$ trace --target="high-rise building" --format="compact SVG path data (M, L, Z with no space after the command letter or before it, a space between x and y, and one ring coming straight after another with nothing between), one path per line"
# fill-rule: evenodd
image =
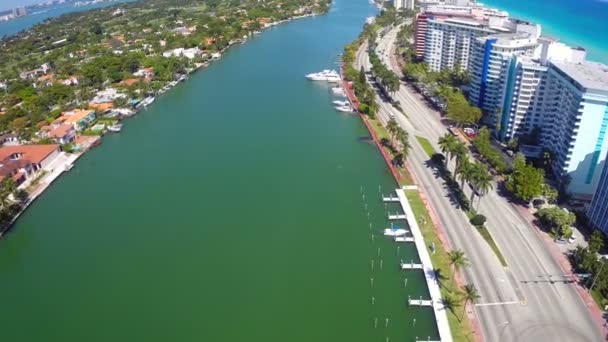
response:
M399 9L403 9L414 10L415 8L415 0L393 0L392 2L394 7L399 10Z
M519 70L515 56L533 56L538 44L537 38L527 33L507 33L481 37L474 40L471 50L471 61L469 67L469 73L471 77L471 83L469 95L471 102L483 110L486 115L486 123L491 127L496 127L500 125L503 111L510 110L513 91L516 87L521 88L516 79Z
M509 70L505 86L505 95L502 110L498 111L499 118L496 118L497 126L496 133L499 139L506 141L513 138L531 134L536 128L542 128L542 104L544 97L546 86L547 67L527 56L515 56L509 63Z
M473 42L477 37L489 35L495 32L482 22L477 20L461 18L449 18L447 19L427 19L428 24L425 43L424 59L431 71L440 71L444 69L451 69L458 67L463 70L467 70L469 66L470 49Z
M606 136L608 128L608 65L592 62L573 63L567 62L549 61L544 99L541 105L542 118L541 145L553 152L553 172L557 179L568 183L568 191L577 198L591 198L598 184L601 172L600 168L605 159L608 152L608 137ZM569 178L567 182L563 177Z
M592 201L588 214L589 219L593 225L606 234L608 234L608 163L604 162L603 171Z
M26 7L23 6L21 7L14 8L12 12L14 17L19 17L26 16L27 14L27 12Z

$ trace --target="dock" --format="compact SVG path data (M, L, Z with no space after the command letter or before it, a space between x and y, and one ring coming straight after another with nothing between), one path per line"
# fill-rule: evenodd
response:
M414 238L412 237L406 237L400 236L402 237L395 237L395 242L414 242Z
M416 299L412 299L408 298L408 305L412 306L416 306L433 307L433 301L431 300Z
M382 196L383 202L399 202L399 198L396 196L391 195L387 196Z
M400 267L401 267L402 270L423 269L424 269L424 265L423 264L409 263L401 263Z
M389 220L406 220L407 218L408 217L404 214L389 214L388 216Z
M447 316L447 310L443 304L438 280L428 251L422 234L405 193L404 189L397 189L396 193L399 198L403 211L407 216L412 218L408 222L421 263L420 267L424 272L431 299L434 305L432 305L441 342L453 342ZM408 266L413 264L402 264L401 267Z

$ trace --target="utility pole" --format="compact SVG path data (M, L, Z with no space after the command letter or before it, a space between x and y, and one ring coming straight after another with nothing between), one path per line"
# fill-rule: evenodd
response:
M602 264L599 271L598 272L595 276L591 286L589 290L589 292L590 294L592 290L597 280L597 279L601 273L606 263L606 261L602 261Z

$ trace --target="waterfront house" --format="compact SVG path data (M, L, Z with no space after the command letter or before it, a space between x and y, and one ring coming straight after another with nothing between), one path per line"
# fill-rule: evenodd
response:
M4 134L0 136L0 143L4 146L13 146L20 145L20 143L18 135L14 133L7 133L9 134Z
M76 137L76 131L72 125L63 123L61 124L54 124L50 126L46 126L42 127L39 136L45 138L53 139L56 143L61 144L66 144L70 143L74 141Z
M143 77L147 79L152 79L154 76L154 69L151 67L147 68L141 68L134 73L133 72L133 76L139 77Z
M78 109L66 112L63 112L62 115L53 122L54 125L63 124L68 124L73 126L76 131L81 131L87 128L91 122L93 122L96 118L94 110L82 109Z
M59 145L52 144L48 145L33 145L11 146L0 147L0 180L11 176L17 186L24 182L28 178L32 176L37 171L49 165L59 156L60 152Z

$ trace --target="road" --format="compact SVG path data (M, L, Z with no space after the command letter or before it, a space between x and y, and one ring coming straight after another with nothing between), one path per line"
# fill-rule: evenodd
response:
M443 228L451 245L464 251L472 265L463 271L466 282L476 286L482 298L475 308L486 341L568 341L603 341L604 337L574 285L559 281L565 279L562 270L547 250L537 233L506 199L493 192L485 196L480 203L479 212L485 213L488 219L487 226L500 248L508 263L508 267L502 267L497 258L480 235L469 223L467 217L457 206L443 182L427 164L429 158L414 136L426 137L438 152L437 139L448 131L440 122L438 115L402 82L401 89L393 96L407 115L402 114L391 105L378 97L380 107L379 118L385 122L392 113L399 125L409 132L412 148L409 160L413 173L419 181ZM398 27L390 31L378 40L376 52L386 65L398 72L391 58ZM363 65L366 70L372 69L364 47L357 55L357 68Z

